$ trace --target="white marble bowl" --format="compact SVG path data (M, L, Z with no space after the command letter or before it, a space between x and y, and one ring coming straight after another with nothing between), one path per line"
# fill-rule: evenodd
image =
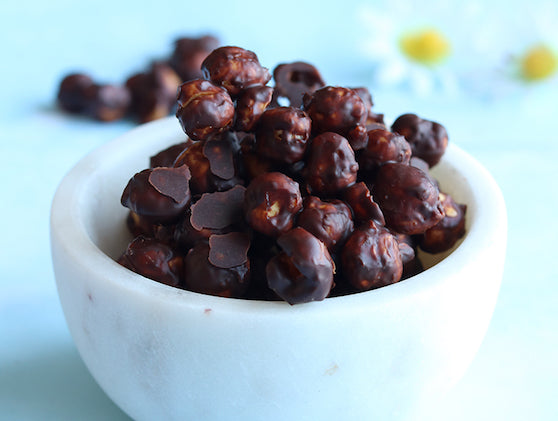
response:
M428 270L408 280L376 290L293 307L283 302L253 301L215 297L176 289L153 281L125 269L114 261L130 240L125 225L126 210L119 203L120 194L131 175L148 166L148 157L165 147L185 139L174 117L139 127L95 151L78 163L64 178L53 201L51 219L52 254L59 295L70 331L86 366L109 397L135 420L355 420L413 418L422 407L437 399L462 376L481 344L495 305L502 276L507 231L505 206L500 190L488 172L468 154L451 144L435 172L444 190L468 206L467 235L448 256L437 256Z

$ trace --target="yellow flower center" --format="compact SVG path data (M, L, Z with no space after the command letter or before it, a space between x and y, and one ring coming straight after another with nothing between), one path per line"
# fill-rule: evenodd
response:
M442 61L450 54L450 43L442 33L434 29L426 29L404 35L400 40L400 47L405 56L416 62L427 65L432 65Z
M538 46L531 47L520 60L520 70L522 78L528 81L537 81L545 79L553 75L558 69L558 57L551 49L543 45L536 45Z

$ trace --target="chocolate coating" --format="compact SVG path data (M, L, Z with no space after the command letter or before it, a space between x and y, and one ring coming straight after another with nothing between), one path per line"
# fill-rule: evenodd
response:
M211 52L202 63L202 71L205 78L218 85L222 86L233 96L237 96L244 89L255 86L263 86L271 79L271 75L267 69L261 66L255 53L239 47L231 46L225 46L216 49Z
M351 88L362 100L365 105L368 112L372 109L373 105L373 101L372 96L368 88L364 87L353 87L355 88Z
M269 287L279 296L290 304L296 304L323 300L329 293L333 285L334 265L327 249L322 242L301 227L297 227L279 237L277 241L282 250L280 254L270 260L265 268Z
M341 257L344 280L360 291L373 289L398 282L401 278L403 268L398 243L394 236L386 229L377 225L373 221L369 222L356 229L347 240L343 248Z
M189 251L185 258L184 271L185 275L184 284L187 290L201 293L225 297L242 297L248 288L250 276L250 264L249 260L240 265L228 268L221 268L213 265L209 260L210 248L208 243L203 242L198 244Z
M306 230L324 243L330 252L340 247L353 229L353 222L350 207L340 200L323 201L316 197L312 196L307 196L303 202L303 208L298 217L298 225Z
M424 267L417 254L414 258L403 265L403 272L401 280L404 280L419 274L424 271Z
M363 101L366 107L367 111L366 127L368 131L377 128L385 128L384 119L384 115L376 113L371 110L374 104L371 95L369 91L366 87L359 87L355 88L352 88L359 96Z
M193 143L189 138L184 142L179 143L171 146L165 149L150 157L150 168L161 167L172 167L177 157Z
M424 233L420 238L419 243L419 247L423 250L429 253L439 253L451 249L454 245L465 233L465 223L466 205L457 204L450 195L440 192L439 196L444 212L444 216L442 220Z
M253 231L251 238L251 245L248 253L251 265L251 279L250 286L246 294L246 298L251 299L278 301L282 299L269 288L267 281L266 270L266 266L270 259L277 255L280 251L275 239Z
M404 136L411 146L413 156L417 156L425 161L432 167L438 163L444 153L448 143L448 135L446 129L438 123L423 119L414 114L404 114L397 118L391 127L392 131L396 132Z
M409 165L413 166L419 169L428 174L429 172L430 167L427 162L420 158L415 156L411 156L409 163Z
M141 275L159 282L172 286L178 286L181 282L183 270L183 257L175 253L172 248L154 239L141 236L138 237L131 241L123 255L117 260L121 265Z
M308 140L310 135L312 122L306 113L302 110L291 107L280 107L266 110L260 117L256 130L256 150L259 155L272 159L279 162L290 164L301 160L306 150Z
M353 149L356 150L363 148L366 144L367 138L366 127L366 123L368 112L366 106L357 93L353 90L348 88L327 86L316 91L311 95L305 95L303 100L304 104L304 108L312 120L312 130L314 134L318 134L326 132L335 132L347 138Z
M142 236L152 238L171 247L176 247L175 236L176 228L179 223L163 224L149 222L151 221L132 211L129 211L126 221L127 227L131 234L135 237L142 235ZM177 251L181 250L174 250Z
M357 158L360 168L365 171L372 171L376 170L382 165L386 163L392 162L408 164L411 157L411 147L403 136L395 134L383 129L376 129L368 132L368 141L366 147L360 150Z
M404 266L415 258L416 256L415 250L416 246L415 242L411 236L390 231L397 241L398 242L401 259Z
M121 199L122 205L143 217L151 223L171 223L177 220L189 205L191 197L188 183L190 179L190 173L186 165L176 168L162 167L144 170L136 174L131 178L123 192Z
M126 225L130 233L135 237L142 235L148 237L154 237L154 224L148 220L147 220L133 211L129 211L126 220Z
M241 131L251 131L265 110L272 100L273 88L266 86L253 86L255 87L246 88L241 94L237 100L236 105L236 112L235 129Z
M253 134L249 134L241 141L241 147L240 160L243 177L248 181L249 181L261 174L274 171L277 164L269 158L267 158L260 156L256 153L256 146L255 137Z
M352 209L355 221L360 222L371 220L373 220L380 225L385 225L385 221L384 216L380 208L373 198L367 185L363 181L350 186L343 192L344 200Z
M438 188L424 172L414 166L396 163L387 163L380 168L372 188L372 192L384 215L388 227L400 233L412 235L422 233L438 223L444 216L443 208L439 198Z
M177 167L183 165L187 165L191 173L190 187L193 195L206 193L207 192L222 191L227 190L243 181L235 175L229 179L224 179L214 174L211 170L210 162L204 154L205 142L194 142L190 147L182 152L175 161L174 166Z
M223 131L231 125L233 121L235 111L233 102L226 90L207 81L198 79L181 84L178 95L178 107L176 115L185 133L194 140L204 140Z
M348 141L342 136L338 134L330 132L326 132L317 136L312 140L304 173L309 189L312 193L320 195L328 195L336 193L355 183L359 166L355 159L355 155Z
M271 172L259 175L251 181L246 190L244 207L246 220L251 227L255 230L269 236L276 237L290 230L294 224L294 217L302 209L302 200L298 184L287 176L278 172Z

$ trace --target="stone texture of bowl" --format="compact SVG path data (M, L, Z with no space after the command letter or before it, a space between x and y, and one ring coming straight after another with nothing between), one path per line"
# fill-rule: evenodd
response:
M135 420L355 420L413 418L417 411L435 401L463 375L479 347L487 329L495 305L502 276L506 242L507 222L504 202L500 190L488 172L469 155L451 143L441 163L433 170L443 189L468 207L467 234L451 252L431 259L428 270L405 281L375 290L292 307L285 302L265 302L207 296L166 286L129 271L114 262L130 239L125 226L126 209L120 205L119 196L131 175L148 166L148 157L169 145L185 140L174 117L139 127L85 157L65 176L54 198L51 216L51 237L53 264L61 303L72 337L88 369L109 397Z

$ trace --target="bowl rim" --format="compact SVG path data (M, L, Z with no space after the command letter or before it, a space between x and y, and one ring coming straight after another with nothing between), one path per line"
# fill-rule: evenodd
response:
M124 268L101 250L91 239L81 218L81 199L84 193L82 188L106 157L133 141L153 142L153 137L184 135L174 117L168 117L141 125L98 147L81 159L62 179L52 201L50 220L51 250L56 243L75 264L87 271L102 271L109 276L101 276L105 282L116 283L122 288L163 301L168 305L184 306L205 309L217 309L227 312L252 312L274 314L283 313L294 314L311 311L316 313L363 309L371 305L378 306L394 300L404 300L417 294L422 294L445 285L452 280L451 273L459 270L469 264L474 264L475 257L489 252L502 236L507 237L507 216L503 195L491 174L472 156L451 142L442 159L450 162L453 169L468 180L474 200L483 206L477 205L466 234L460 245L449 255L434 266L406 280L373 290L327 298L323 301L292 305L282 301L269 301L213 296L180 289L157 282Z

